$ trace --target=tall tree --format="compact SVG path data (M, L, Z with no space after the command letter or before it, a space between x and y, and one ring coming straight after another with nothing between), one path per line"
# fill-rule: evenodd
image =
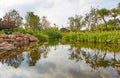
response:
M75 26L75 30L77 31L81 31L80 30L82 26L82 18L84 18L80 15L75 15L74 22Z
M69 26L71 31L80 31L80 30L82 26L82 18L84 18L80 15L75 15L74 17L70 17L68 18L69 22Z
M74 31L74 17L70 17L68 18L69 22L69 26L71 31Z
M85 25L88 29L95 28L98 24L99 19L97 18L99 18L97 13L97 9L96 8L92 8L92 6L90 12L86 14L84 20L83 20Z
M119 14L119 10L115 8L111 9L111 14L113 18L114 22L114 29L116 29L117 21L117 17Z
M104 22L107 29L107 23L105 17L109 15L110 12L108 12L110 11L105 8L101 8L103 9L98 9L97 12L98 14Z
M30 28L34 30L40 30L41 26L40 28L40 20L39 16L34 14L34 12L27 12L27 14L25 18L26 19L25 28Z
M120 3L118 3L118 7L117 7L119 10L120 12Z
M50 22L48 21L46 16L43 16L41 19L41 25L43 29L50 27Z
M22 25L22 21L23 19L16 10L12 9L14 10L11 10L4 15L3 19L9 21L14 21L16 25L16 26L20 27Z

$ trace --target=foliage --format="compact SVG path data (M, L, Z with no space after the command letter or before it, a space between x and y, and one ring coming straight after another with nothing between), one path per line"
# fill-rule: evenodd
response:
M97 28L96 27L98 24L99 18L97 13L97 9L95 8L91 8L90 12L86 14L85 15L83 22L83 23L88 29L89 30L93 28Z
M70 17L68 18L69 20L69 26L71 31L80 31L80 30L82 26L82 18L84 18L80 15L75 15L74 17Z
M107 30L107 25L105 17L109 15L110 14L109 10L105 9L107 8L101 8L103 9L99 9L98 8L97 13L101 18L104 22L106 27Z
M113 32L111 31L115 29L115 28L113 24L115 23L113 22L115 21L111 20L107 22L108 24L107 30L104 24L100 24L96 27L97 28L93 30L100 31L109 31ZM120 25L116 26L116 30L120 30L120 26L118 26Z
M120 31L108 31L100 32L102 31L97 32L99 31L95 32L89 32L85 31L87 32L76 32L64 33L62 40L65 41L77 43L82 42L87 42L102 43L120 43L120 37L119 34L120 36Z
M19 28L15 28L11 30L8 31L11 32L19 32L25 34L30 34L36 36L39 40L40 41L45 42L43 41L48 41L49 38L48 35L45 34L39 31L35 31L31 29L27 29Z
M48 21L46 16L43 16L41 19L41 25L42 29L48 28L50 26L50 22Z
M56 28L53 27L49 28L44 29L44 31L43 32L49 36L49 39L60 39L62 37L60 31Z
M0 34L3 34L4 32L4 30L2 30L1 29Z
M38 32L37 32L32 35L36 36L39 40L40 41L48 41L49 37L48 35Z
M25 18L26 19L25 28L29 28L35 30L40 30L40 19L38 15L36 15L32 12L27 12L27 14Z
M16 10L12 9L14 10L11 10L4 15L3 19L9 21L14 21L15 22L16 26L20 27L22 24L22 19L23 19Z

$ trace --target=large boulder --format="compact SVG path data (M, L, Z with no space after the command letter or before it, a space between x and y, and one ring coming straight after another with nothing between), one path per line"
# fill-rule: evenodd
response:
M18 42L19 42L23 41L23 37L17 37L15 41Z
M1 43L5 40L3 38L0 38L0 43Z
M32 45L30 47L35 45L38 41L38 40L35 36L28 34L24 34L17 32L14 33L9 35L3 34L0 35L0 50L3 49L10 50L16 47L22 47Z
M37 42L38 40L36 37L31 35L29 38L30 40L30 42Z
M25 37L28 37L30 42L37 42L38 40L35 36L28 34L26 34Z
M9 42L11 42L11 39L7 38L5 39L4 40L4 41Z
M24 37L24 44L27 45L30 43L30 39L28 37Z
M0 34L0 38L8 38L8 35L6 34Z
M20 47L24 46L23 42L14 42L14 46L16 47Z
M16 37L23 37L25 35L23 34L18 32L15 32L11 34L14 35Z
M12 34L7 36L9 37L7 38L14 39L16 38L16 36Z

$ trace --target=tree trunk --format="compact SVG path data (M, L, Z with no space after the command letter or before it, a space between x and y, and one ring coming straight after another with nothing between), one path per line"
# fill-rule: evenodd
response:
M103 20L105 24L107 30L107 23L104 17L103 16Z
M116 17L114 17L114 30L116 30Z

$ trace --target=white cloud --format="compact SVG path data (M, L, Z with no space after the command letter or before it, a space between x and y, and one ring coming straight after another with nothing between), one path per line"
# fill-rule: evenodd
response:
M9 0L11 1L5 0L1 0L0 3L0 5L6 7L10 7L14 6L15 8L15 5L22 5L28 3L26 4L33 3L37 0L18 0L20 1L16 0Z

